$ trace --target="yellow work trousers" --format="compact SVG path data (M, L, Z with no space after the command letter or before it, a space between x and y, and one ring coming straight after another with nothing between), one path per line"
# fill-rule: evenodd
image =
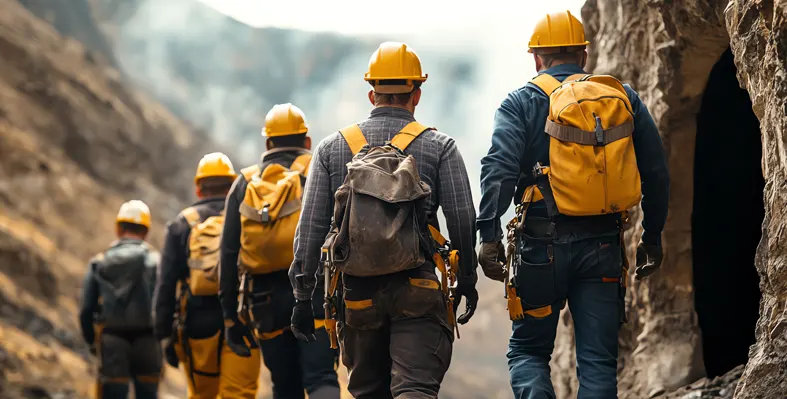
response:
M220 332L214 336L204 339L188 339L191 352L191 358L187 358L183 345L177 343L176 351L183 366L188 384L188 399L255 399L258 387L258 383L261 366L261 357L259 348L251 350L252 355L247 358L238 356L224 343L220 349Z

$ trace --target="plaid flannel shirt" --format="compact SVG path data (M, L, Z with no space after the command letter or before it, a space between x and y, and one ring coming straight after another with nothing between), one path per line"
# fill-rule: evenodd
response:
M459 278L476 280L475 270L477 262L475 249L476 239L476 215L468 176L464 162L453 138L437 131L427 131L422 134L407 147L405 153L412 155L416 160L421 179L432 188L432 193L427 200L427 212L436 214L438 207L442 207L447 226L448 236L454 247L461 253ZM297 300L308 300L312 298L317 272L321 268L320 259L321 247L330 228L334 207L334 194L343 183L347 173L346 165L352 160L352 153L340 133L336 132L320 142L315 151L306 184L301 213L294 243L295 259L289 272ZM392 107L378 107L372 111L369 118L358 124L370 146L379 146L392 139L404 126L415 120L413 114L404 109ZM307 276L305 287L297 287L294 277L303 273Z

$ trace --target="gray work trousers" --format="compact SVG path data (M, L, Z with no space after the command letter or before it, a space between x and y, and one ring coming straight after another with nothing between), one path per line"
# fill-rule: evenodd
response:
M391 275L365 278L344 276L344 321L340 323L339 334L342 350L342 362L351 372L347 388L356 399L382 399L386 398L407 399L437 398L441 382L450 365L453 341L453 333L447 321L446 304L434 273L416 269Z

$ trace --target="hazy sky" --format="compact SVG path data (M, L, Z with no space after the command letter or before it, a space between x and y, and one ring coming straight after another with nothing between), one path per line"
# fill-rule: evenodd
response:
M258 27L271 26L308 30L331 31L349 34L372 34L420 31L473 31L477 28L490 30L529 32L535 20L550 10L569 9L578 16L583 0L492 0L457 2L450 2L446 0L402 0L392 1L346 0L325 1L321 0L290 0L286 1L252 0L199 0L220 11L250 25Z
M549 12L569 10L579 18L584 0L481 0L451 2L447 0L401 0L395 1L341 0L328 1L320 0L198 0L225 14L254 27L274 27L316 31L336 32L349 35L371 35L383 40L405 41L416 49L424 62L424 71L430 74L430 85L424 92L429 96L429 88L447 82L439 82L440 72L434 65L434 52L476 55L478 82L466 106L474 114L466 118L465 130L472 132L471 136L458 139L457 143L465 158L473 183L477 182L480 171L480 158L489 150L492 116L508 92L523 85L536 74L532 55L527 53L527 44L536 21ZM356 120L364 114L351 110L344 120ZM473 184L475 201L479 200L478 184ZM419 117L428 117L428 107L423 111L419 110ZM357 60L361 64L365 65L365 60ZM430 119L429 123L440 124Z

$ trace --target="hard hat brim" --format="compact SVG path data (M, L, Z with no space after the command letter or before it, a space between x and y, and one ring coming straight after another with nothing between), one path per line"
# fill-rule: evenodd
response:
M308 133L308 128L304 128L299 130L284 132L279 132L269 133L267 132L263 129L261 133L263 137L279 137L284 136L301 134Z
M195 176L194 181L195 183L199 183L199 181L207 178L218 177L224 177L233 179L237 178L237 174L232 174L229 173L225 174L206 174Z
M529 45L528 53L533 53L535 48L537 50L540 49L560 48L567 47L585 47L591 43L588 40L583 43L560 44L540 45Z
M133 219L122 218L118 218L117 220L116 218L116 224L125 223L137 225L142 226L149 229L150 228L150 224L149 223L141 222L138 221Z
M421 76L372 76L367 73L364 77L364 81L388 80L408 80L415 81L424 82L428 79L428 74Z
M373 90L375 93L386 94L403 94L410 93L416 88L412 83L407 85L377 85L373 86Z

